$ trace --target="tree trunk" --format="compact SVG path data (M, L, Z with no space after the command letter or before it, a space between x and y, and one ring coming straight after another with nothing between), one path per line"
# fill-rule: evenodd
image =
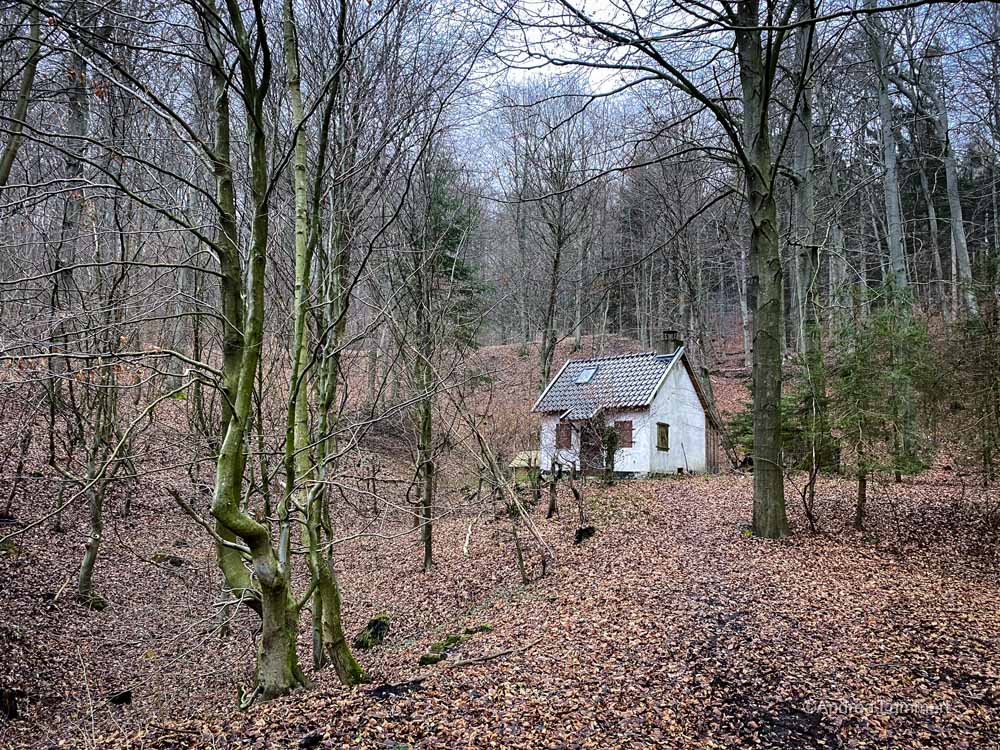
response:
M867 473L863 471L858 473L857 497L854 524L854 528L858 530L863 530L864 526L864 519L867 496Z
M755 535L767 538L783 537L789 533L785 507L782 457L780 404L782 377L782 348L784 291L773 177L774 173L765 89L765 72L761 49L761 33L757 28L758 2L750 0L740 5L741 30L736 32L742 90L745 150L748 160L745 177L750 207L751 235L751 283L755 293L753 360L753 404L754 474L753 526Z
M421 538L423 545L423 571L428 572L433 564L433 516L435 477L434 472L434 462L433 389L434 385L431 355L433 345L431 315L432 283L432 271L426 255L420 254L425 260L421 262L421 269L417 270L421 292L416 312L416 323L419 349L416 359L416 381L422 392L418 406L419 423L418 428L418 464L420 475L420 494Z
M838 312L846 308L849 302L844 289L847 277L846 243L839 208L832 208L829 226L829 248L826 253L828 266L828 307L827 320L828 330L833 330L838 317ZM819 138L823 145L827 174L827 188L829 196L839 196L841 192L840 170L842 165L837 148L837 141L830 136L830 123L832 119L829 102L821 97L819 101L822 108L821 119L823 125Z
M580 243L580 250L578 260L578 267L575 292L574 321L574 351L579 351L582 346L582 332L583 326L585 281L587 254L587 243L584 241Z
M29 45L27 58L22 72L20 85L12 116L6 146L0 159L0 188L6 186L17 153L20 147L24 122L26 118L39 58L40 44L40 6L36 5L31 8L30 16Z
M518 533L518 519L515 514L512 518L512 537L515 548L515 558L519 573L521 577L522 584L526 585L531 582L527 573L521 544Z
M96 561L98 557L103 531L103 511L104 489L102 480L91 485L88 492L90 528L84 556L79 573L77 599L88 606L100 607L101 599L94 593L93 576ZM87 481L92 481L92 472L88 472Z
M265 576L260 576L263 609L260 641L258 647L256 676L258 689L262 699L269 700L284 695L293 687L304 686L307 681L299 665L296 651L298 613L290 598L286 577L274 569Z
M325 495L322 484L317 484L310 493L309 504L309 521L306 529L308 548L308 561L311 574L315 583L314 604L313 641L314 647L313 660L318 669L331 663L342 685L352 685L368 682L368 676L352 655L342 624L341 601L338 582L334 573L332 554L322 552L322 531L321 514Z
M880 141L884 168L883 187L889 256L889 270L893 283L900 292L907 289L906 263L902 235L902 219L895 136L893 128L892 107L889 92L888 54L883 36L883 30L875 14L870 14L865 19L869 49L875 67L880 126ZM876 6L876 0L865 0L866 8L873 10Z
M298 609L290 595L290 520L285 497L277 510L279 533L275 550L269 526L254 519L242 507L242 487L246 462L245 440L250 423L256 373L260 363L265 311L265 276L269 230L269 207L270 165L266 140L264 106L268 93L269 77L258 83L255 56L248 46L248 36L239 7L230 5L226 16L234 31L229 41L234 45L246 114L247 161L249 165L250 241L246 276L233 276L234 258L228 257L228 250L235 250L235 228L228 225L234 219L231 171L228 158L228 102L224 95L229 83L223 70L213 70L217 88L217 137L221 132L223 143L216 142L216 177L220 194L220 230L227 234L219 248L223 311L229 325L234 321L225 314L227 306L246 308L239 348L224 346L224 385L234 396L217 460L212 512L225 538L238 539L246 546L260 594L262 629L258 652L257 689L265 698L274 698L307 683L295 657ZM220 544L219 560L231 588L247 578L240 552ZM209 36L220 53L217 60L230 58L223 49L217 15L207 19Z
M823 358L818 276L822 260L816 240L813 132L811 69L812 28L806 24L796 30L796 66L801 76L799 106L792 123L793 167L795 172L794 209L793 219L798 262L798 272L800 344L804 361L809 390L803 406L807 415L813 470L825 469L832 464L832 438L827 420L826 376ZM807 19L811 13L806 9L801 15Z
M935 121L938 138L944 142L944 150L941 158L945 169L947 195L950 215L951 233L954 244L954 252L957 262L958 277L957 281L966 313L973 317L978 315L978 305L974 288L971 265L966 236L958 182L957 166L950 139L950 128L947 108L939 91L933 87L931 94L937 111Z
M554 356L557 339L555 324L555 318L561 255L562 251L561 242L558 242L553 254L551 267L548 293L542 335L542 344L540 352L541 387L547 386L551 376L552 361Z
M236 399L243 356L244 328L243 269L237 242L237 227L234 180L231 160L230 121L228 77L224 71L214 65L211 69L214 109L213 174L216 186L217 222L213 241L220 267L219 287L222 327L222 345L221 420L218 433L224 437L228 432ZM216 546L217 561L224 577L225 597L243 598L259 610L259 598L239 551L219 542ZM221 61L225 54L218 29L211 25L206 30L206 37L215 57ZM216 526L216 532L225 542L236 543L237 535L220 521ZM243 470L242 455L237 455L230 468L242 478ZM220 442L216 435L215 444Z
M936 301L941 307L946 319L948 318L947 297L945 292L943 271L940 254L938 221L935 207L924 164L922 159L919 163L919 174L922 194L924 199L928 215L928 224L929 246L935 276L934 285Z
M739 256L736 267L737 289L739 300L739 306L741 322L744 366L748 368L752 367L751 322L749 308L747 274L747 252L742 235L739 239Z
M550 519L558 515L557 494L557 490L558 476L561 470L555 470L549 482L548 501L548 505L545 518Z

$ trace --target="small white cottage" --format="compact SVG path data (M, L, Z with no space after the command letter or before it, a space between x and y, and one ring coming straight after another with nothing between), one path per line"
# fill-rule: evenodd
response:
M617 434L617 449L611 454L615 474L638 476L662 474L714 472L718 470L721 450L721 431L700 384L694 374L680 342L675 339L667 339L659 352L654 352L567 361L536 402L531 411L542 414L539 463L542 471L551 472L556 464L587 473L603 472L608 452L607 428L613 427Z

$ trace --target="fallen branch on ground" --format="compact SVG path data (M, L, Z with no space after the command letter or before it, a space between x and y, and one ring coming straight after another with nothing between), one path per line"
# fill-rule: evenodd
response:
M513 648L481 656L454 662L450 666L454 668L468 666L481 663L505 656L524 652L530 649L539 643L543 639L540 637L520 647Z

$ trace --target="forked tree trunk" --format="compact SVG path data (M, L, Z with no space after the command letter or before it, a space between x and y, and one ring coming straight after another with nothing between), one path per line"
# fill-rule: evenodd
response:
M248 45L249 36L239 8L231 4L226 15L234 30L230 39L235 48L238 72L246 109L247 162L250 168L248 197L251 203L247 274L238 276L231 275L240 255L229 256L229 250L235 251L235 225L219 247L223 307L233 306L245 311L239 346L224 347L224 387L234 389L228 422L217 459L212 514L226 538L239 539L247 549L259 593L262 618L262 628L257 661L257 692L268 699L282 695L307 682L298 664L296 653L298 608L290 593L290 518L285 497L276 510L279 531L276 548L272 543L270 527L247 514L242 503L242 487L246 462L245 444L251 418L255 379L261 356L265 310L265 276L269 230L268 198L270 177L264 110L270 79L266 77L259 82L255 55ZM228 101L224 112L217 95L217 135L223 129L224 149L217 141L215 154L217 185L224 201L220 201L220 229L225 233L235 218L232 176L228 148ZM251 588L239 551L220 545L219 560L231 588L244 581ZM220 53L216 59L227 59L215 17L208 19L210 39ZM221 70L214 70L217 90L224 94L229 84Z

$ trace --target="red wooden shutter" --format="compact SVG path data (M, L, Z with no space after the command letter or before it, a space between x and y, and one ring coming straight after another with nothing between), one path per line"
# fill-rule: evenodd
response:
M572 428L571 424L565 423L561 423L556 425L556 449L570 449L572 446Z
M633 423L629 420L615 421L615 426L618 433L619 443L619 448L629 448L633 447Z

